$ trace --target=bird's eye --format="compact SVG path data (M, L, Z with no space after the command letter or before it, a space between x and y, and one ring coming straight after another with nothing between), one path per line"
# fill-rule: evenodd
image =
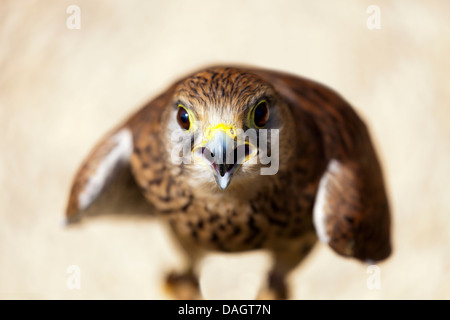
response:
M182 128L185 130L189 130L190 128L190 119L189 114L186 109L182 106L181 105L178 107L177 116L177 121L181 128Z
M253 121L254 125L258 128L260 128L264 127L267 122L269 118L269 110L267 101L263 100L257 104L253 111Z

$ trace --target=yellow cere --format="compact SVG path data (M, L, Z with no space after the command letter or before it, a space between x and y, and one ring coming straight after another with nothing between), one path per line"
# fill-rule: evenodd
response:
M206 131L206 139L209 140L215 135L217 131L222 131L229 135L232 139L236 138L237 134L236 128L233 125L220 123L215 126L209 126Z

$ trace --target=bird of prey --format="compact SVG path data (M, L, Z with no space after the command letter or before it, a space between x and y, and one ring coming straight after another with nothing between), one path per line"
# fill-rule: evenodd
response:
M191 260L185 273L171 273L166 280L173 293L185 292L184 298L199 297L198 275L194 271L199 260L208 252L239 252L264 248L273 255L273 265L260 296L281 299L290 298L285 276L304 259L319 239L340 255L366 261L381 261L391 254L390 225L390 211L380 165L366 126L350 105L338 94L324 85L291 74L255 68L218 66L201 70L179 80L109 133L94 147L76 174L70 193L66 213L67 221L75 221L104 194L113 183L122 188L123 199L133 184L122 183L118 177L125 173L137 186L143 199L152 205L152 209L168 226ZM135 203L134 199L125 207L131 212ZM103 201L118 203L116 195Z

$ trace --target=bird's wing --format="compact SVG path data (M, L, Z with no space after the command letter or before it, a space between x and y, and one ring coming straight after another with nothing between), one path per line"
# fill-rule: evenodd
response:
M144 130L147 139L156 141L162 114L173 88L171 88L146 105L128 119L125 123L109 133L95 146L79 168L74 178L71 188L65 216L65 221L69 223L77 221L83 216L88 215L111 214L122 214L149 213L153 209L142 195L135 180L131 163ZM153 165L149 158L148 166Z
M323 159L317 159L318 163L322 163L321 176L313 210L314 223L319 238L341 255L355 257L364 261L377 261L387 258L391 252L390 229L390 211L380 165L366 126L345 100L332 90L318 83L290 75L273 72L261 72L261 75L272 82L279 93L292 107L295 119L305 118L310 123L314 123L313 142L320 146Z

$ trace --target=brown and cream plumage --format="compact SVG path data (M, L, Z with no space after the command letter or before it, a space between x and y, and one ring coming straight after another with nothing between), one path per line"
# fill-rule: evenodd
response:
M260 69L215 67L198 72L178 81L105 137L93 150L77 173L72 187L66 214L68 221L74 221L103 194L114 181L126 191L128 186L118 178L124 173L136 182L142 194L154 207L154 211L169 224L175 236L191 258L192 265L185 275L172 275L167 281L175 287L185 279L196 289L196 279L193 268L206 251L236 252L263 248L273 253L274 264L268 280L267 292L277 298L287 298L285 277L309 252L318 238L327 243L338 254L366 261L376 261L384 259L390 255L390 214L380 166L366 126L347 102L332 90L318 83L288 74ZM262 129L276 129L267 133L267 153L279 167L275 174L261 174L261 169L271 166L258 161L262 154ZM241 139L239 133L249 129L255 129L259 142L253 143ZM234 162L224 164L219 161L218 154L224 157L231 152ZM238 158L238 145L243 145L244 157ZM187 147L190 152L181 156L179 146ZM127 209L133 211L134 202ZM173 137L177 131L179 140Z

